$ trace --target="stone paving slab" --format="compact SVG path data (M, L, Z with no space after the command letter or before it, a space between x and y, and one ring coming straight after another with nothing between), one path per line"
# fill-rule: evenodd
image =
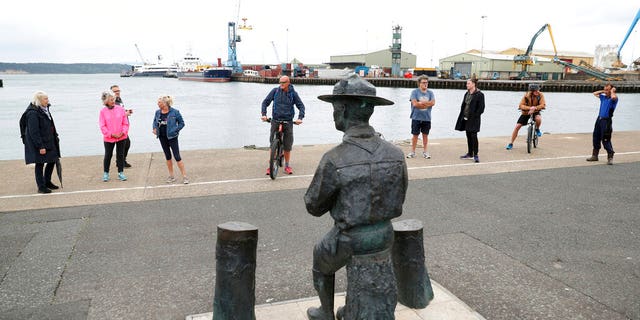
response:
M473 310L435 281L431 280L432 286L434 293L434 298L425 309L411 309L405 306L398 304L395 314L397 320L419 320L426 319L453 320L485 320L483 316ZM287 301L271 304L263 304L255 307L256 320L307 320L306 312L307 308L319 305L319 300L316 296L311 298ZM212 320L213 312L199 314L189 315L184 320ZM345 304L345 294L341 293L336 295L335 301L336 309Z

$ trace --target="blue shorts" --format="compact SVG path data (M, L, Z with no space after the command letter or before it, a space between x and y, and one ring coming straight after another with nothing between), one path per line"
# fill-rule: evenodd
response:
M411 127L411 134L414 135L418 135L421 133L428 135L430 131L431 127L431 121L412 120Z

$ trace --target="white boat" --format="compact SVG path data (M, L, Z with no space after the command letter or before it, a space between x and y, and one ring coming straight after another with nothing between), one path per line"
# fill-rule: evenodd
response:
M147 64L134 66L134 69L132 75L134 77L165 77L177 74L179 69L177 64L166 64L162 62L162 56L158 55L158 63L154 64Z
M149 65L134 66L134 70L132 74L133 77L165 77L172 74L177 74L179 68L175 65L151 64L147 64Z
M210 66L204 65L199 57L194 56L189 50L183 57L181 61L178 62L178 68L180 72L189 72L200 71L205 69Z

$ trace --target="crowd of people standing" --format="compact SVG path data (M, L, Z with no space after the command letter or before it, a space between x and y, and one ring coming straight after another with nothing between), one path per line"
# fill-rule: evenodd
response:
M53 171L61 156L58 134L50 110L51 106L48 95L38 90L23 115L21 122L26 164L35 164L35 179L38 193L48 193L60 187L51 182ZM104 152L102 181L107 182L111 180L110 169L114 148L116 153L117 180L127 181L124 169L133 167L126 159L131 146L129 134L130 123L129 119L133 112L132 108L125 108L119 85L113 85L100 95L103 107L99 112L99 128L103 136ZM285 121L284 132L284 145L285 173L294 174L290 164L293 141L293 124L301 124L305 115L305 106L287 75L279 78L279 86L271 90L261 103L261 120L267 121L267 107L272 106L272 125L269 137L271 142L278 127L278 121ZM173 166L174 160L179 170L184 184L189 182L180 152L178 138L180 132L186 125L179 110L173 107L173 96L163 95L157 99L158 108L154 114L151 131L158 139L164 153L168 172L167 183L176 182ZM459 158L480 162L478 136L481 126L481 117L485 109L485 96L477 86L479 81L475 78L468 80L454 129L465 132L467 143L467 152ZM412 91L409 98L410 105L411 150L405 158L415 158L418 139L422 138L423 158L430 159L431 155L428 150L428 138L431 128L431 110L436 106L435 93L428 88L428 77L422 76L417 78L417 88ZM600 107L593 133L593 154L586 161L597 161L599 151L602 145L607 152L607 163L612 165L614 152L611 142L612 128L612 118L618 102L615 87L607 83L603 89L593 93L600 101ZM522 113L517 122L506 149L511 150L519 130L533 114L536 124L536 133L542 136L540 111L547 106L539 85L533 83L518 105Z

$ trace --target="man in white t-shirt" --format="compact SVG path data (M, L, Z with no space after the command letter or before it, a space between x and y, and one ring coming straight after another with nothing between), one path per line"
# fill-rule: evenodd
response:
M413 90L410 97L411 105L411 121L412 147L411 151L407 156L407 158L414 158L417 144L418 137L422 132L423 150L423 157L427 159L431 158L427 150L428 141L428 137L431 127L431 110L435 103L435 96L433 92L428 89L428 76L423 75L417 78L418 88Z

